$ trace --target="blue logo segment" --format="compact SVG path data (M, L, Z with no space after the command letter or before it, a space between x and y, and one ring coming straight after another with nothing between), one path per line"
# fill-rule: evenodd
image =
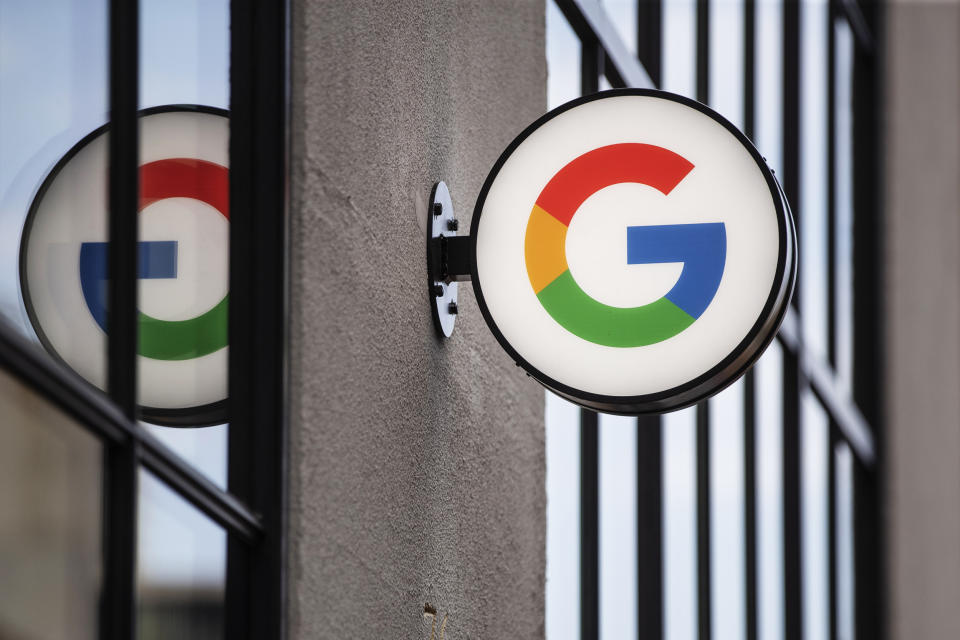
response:
M725 226L722 222L672 225L634 226L627 228L627 264L684 263L680 277L672 289L664 297L695 319L702 315L711 302L719 286L725 266L726 248Z
M81 243L79 267L82 292L87 306L98 325L106 332L107 264L108 243L102 242ZM177 241L149 241L138 243L138 279L162 279L177 278Z

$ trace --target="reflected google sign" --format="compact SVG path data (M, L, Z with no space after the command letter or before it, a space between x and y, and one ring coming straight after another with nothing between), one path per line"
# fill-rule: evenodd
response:
M202 426L226 421L229 203L228 118L223 110L181 105L144 110L140 116L140 130L138 284L139 291L138 396L144 421L171 426ZM107 128L101 128L80 141L51 171L35 197L25 225L20 254L20 277L25 306L35 332L47 350L100 389L106 382L107 288Z

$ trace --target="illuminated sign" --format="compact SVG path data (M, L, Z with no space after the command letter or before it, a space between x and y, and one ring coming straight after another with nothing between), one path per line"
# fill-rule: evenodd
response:
M654 90L615 90L579 99L553 110L525 130L502 155L487 178L476 205L472 226L474 289L487 324L513 359L546 387L584 406L614 413L660 412L680 408L712 395L739 377L759 356L778 329L792 292L796 268L794 229L789 210L772 173L752 145L733 125L705 106L683 97Z
M197 426L226 421L229 211L228 120L224 111L190 107L161 107L140 113L140 240L138 250L139 321L138 396L144 421L175 426ZM39 190L28 215L21 246L21 282L27 314L44 347L90 382L103 389L106 381L107 289L107 129L102 127L82 140L55 166Z

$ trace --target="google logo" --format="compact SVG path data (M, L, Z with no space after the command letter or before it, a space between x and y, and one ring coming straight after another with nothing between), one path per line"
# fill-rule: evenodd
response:
M770 169L748 139L724 117L694 100L657 90L619 89L582 97L551 110L520 133L504 151L487 176L475 206L470 232L474 260L471 279L478 306L489 328L511 359L547 388L580 405L600 411L631 414L671 411L698 402L731 384L753 364L775 335L792 295L796 269L795 235L789 207Z
M713 299L722 278L726 254L726 236L724 223L683 224L627 227L627 263L632 264L682 262L684 266L680 278L670 292L650 304L629 308L615 307L601 303L585 292L575 280L567 265L565 243L570 221L582 203L599 189L618 183L630 182L649 185L667 196L694 166L681 156L661 147L642 143L622 143L602 147L585 153L564 166L545 186L532 210L526 231L525 256L529 280L544 308L560 324L572 333L593 343L615 347L633 347L653 344L675 336L698 319Z
M157 425L192 427L223 423L227 420L229 200L229 121L225 110L193 105L170 105L142 110L139 115L140 143L139 191L138 222L138 397L142 419ZM93 385L106 387L108 245L108 126L103 126L85 136L63 155L39 187L27 215L20 250L20 281L28 324L47 351Z

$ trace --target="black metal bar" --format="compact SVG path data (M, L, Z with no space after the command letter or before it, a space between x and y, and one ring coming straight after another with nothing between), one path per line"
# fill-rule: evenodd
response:
M638 639L651 640L663 637L663 554L662 461L661 417L655 416L640 416L637 427L637 521Z
M799 413L799 389L800 379L797 355L784 351L783 390L783 430L782 453L783 493L784 613L785 639L790 640L799 640L803 637L802 616L801 505L801 447Z
M136 418L137 293L138 173L138 2L111 0L109 7L109 81L110 131L108 141L108 199L109 205L107 387L110 397L128 421ZM104 639L125 640L136 636L136 533L138 474L136 441L125 439L105 447L103 483L103 535L104 583L101 605L100 637Z
M42 395L99 438L109 444L120 444L126 441L129 434L129 421L109 399L58 361L39 351L4 320L0 319L0 367L15 375L19 380Z
M696 458L697 464L697 589L699 640L709 640L712 636L711 557L711 520L710 497L711 474L710 435L710 408L709 401L699 403L696 408L697 434ZM708 0L697 0L696 41L696 99L705 104L709 102L710 71L710 6Z
M750 369L743 378L744 394L743 450L744 478L744 541L745 561L744 565L745 585L744 611L746 640L757 640L759 618L758 595L757 511L756 392L756 383L754 371ZM756 120L756 11L755 0L744 0L743 27L743 39L744 57L743 62L744 132L749 139L754 139Z
M853 467L854 481L854 516L855 626L855 639L860 640L882 640L887 637L887 614L885 608L884 583L885 567L883 560L884 538L880 529L883 525L880 515L880 475L855 462Z
M709 101L710 72L709 68L710 46L710 5L709 0L697 0L696 41L696 99L706 105Z
M257 545L248 546L235 535L228 539L226 638L285 638L285 585L287 416L285 396L286 358L286 280L288 128L288 2L269 0L231 0L230 121L230 234L229 381L231 422L228 439L228 488L260 516L264 531Z
M711 472L710 449L710 427L709 400L696 405L696 414L697 444L696 448L697 464L697 566L698 640L709 640L712 636L711 557L710 476Z
M745 562L745 598L744 605L746 640L755 640L758 636L758 582L757 539L757 479L756 474L757 462L756 439L757 422L756 417L756 383L753 369L744 376L744 460L744 500Z
M597 42L605 52L605 58L600 60L604 67L609 82L614 86L644 88L653 86L649 75L637 58L629 53L603 8L593 0L555 0L556 4L563 14L582 42Z
M129 418L136 417L137 295L138 188L139 184L138 137L138 4L123 0L110 0L110 130L108 138L109 150L109 213L108 288L108 391L112 399Z
M637 39L638 57L642 65L646 70L653 86L657 87L661 86L662 66L662 8L663 0L642 0L637 3L638 20L637 27Z
M234 535L248 543L258 542L262 536L263 530L260 519L236 498L220 489L203 474L181 459L143 428L137 425L139 448L139 458L142 464L200 511Z
M597 413L582 408L580 413L581 433L581 493L580 516L581 535L580 548L580 578L581 620L580 640L598 640L600 633L599 606L599 422ZM599 79L603 71L605 55L598 40L581 36L581 92L585 95L596 92L599 87Z
M581 408L580 418L581 424L581 490L580 523L581 535L580 548L580 588L581 608L580 617L581 623L580 640L597 640L600 634L599 607L599 433L598 416L595 412Z
M100 603L99 638L106 640L128 640L136 637L136 564L138 469L136 453L132 441L122 445L112 445L105 448L103 482L103 526L102 535L104 566L104 583Z
M877 440L871 427L858 407L842 389L835 374L822 360L806 351L799 336L799 322L795 310L788 310L777 336L778 342L783 346L785 351L795 355L799 360L799 365L805 384L808 384L823 405L857 458L868 467L876 465L877 455ZM869 333L872 329L866 325L864 332Z
M854 306L854 399L871 425L876 442L876 463L871 470L858 465L855 499L855 532L856 638L883 640L887 635L886 581L888 577L885 559L886 523L883 517L883 500L887 473L883 433L884 369L883 281L876 273L877 265L882 264L883 248L883 200L879 194L883 184L882 152L885 148L880 114L875 107L884 96L883 69L876 63L883 58L864 46L854 47L853 74L853 178L854 220L853 224ZM883 33L883 7L872 3L865 6L865 21L873 33Z
M835 370L837 363L837 297L838 293L837 280L837 205L836 201L837 185L837 131L836 114L837 110L836 95L836 42L834 20L837 0L829 0L829 7L827 13L827 67L826 71L827 117L827 200L826 218L827 238L827 355L830 366Z
M875 51L876 44L873 34L875 31L872 29L857 0L838 0L838 9L848 21L858 45L862 48L865 53L872 55Z
M827 528L828 574L828 582L827 591L829 636L830 640L838 640L838 595L839 591L837 581L838 576L837 567L838 548L837 533L837 509L838 505L837 496L837 442L836 431L832 423L829 427L827 469L827 503L828 507Z
M801 507L801 447L799 413L800 409L800 352L796 351L785 350L783 360L783 438L782 442L784 567L784 627L786 640L800 640L803 636L802 616ZM800 199L799 173L800 155L800 84L801 80L800 49L800 2L784 2L783 9L783 166L782 185L793 210L798 236L802 222L802 203ZM793 306L799 310L799 296L793 296ZM798 274L797 291L802 286Z

